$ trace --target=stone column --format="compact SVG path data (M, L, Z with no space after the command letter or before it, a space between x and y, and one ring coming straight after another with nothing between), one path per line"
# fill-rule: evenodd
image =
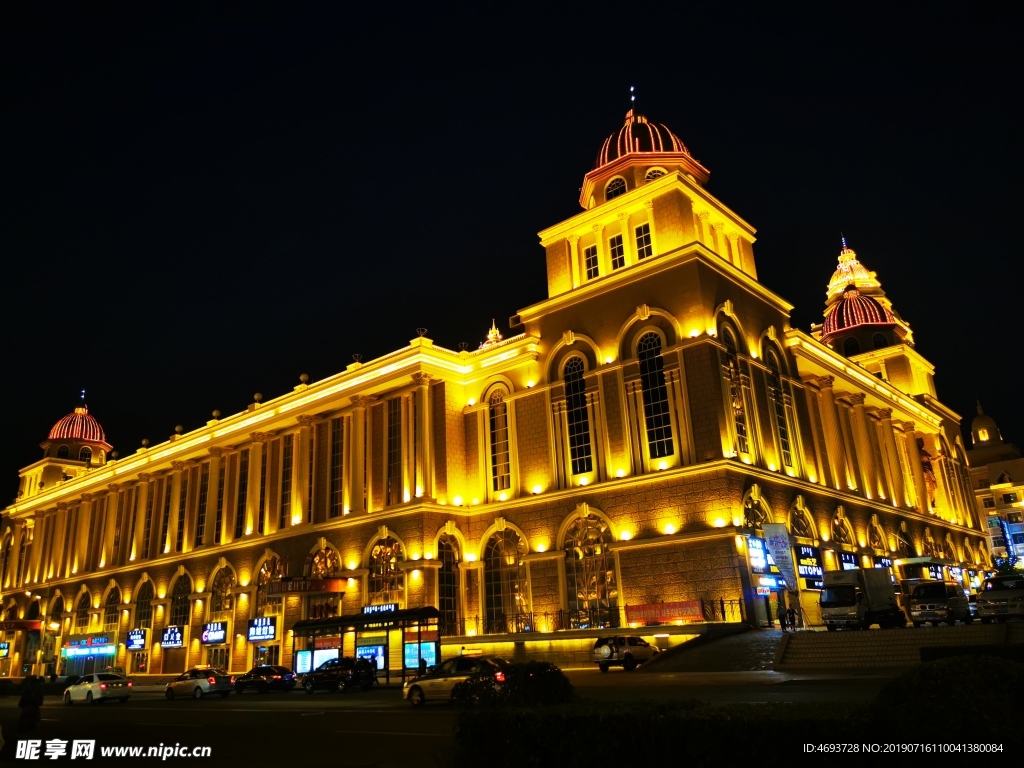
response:
M609 274L611 270L610 265L610 258L608 257L607 250L603 242L603 228L601 224L596 223L592 225L592 230L595 236L595 246L597 250L597 256L598 272L599 276Z
M570 246L570 260L572 288L578 288L581 282L580 273L580 256L578 246L578 235L570 235L568 239Z
M51 521L54 527L54 531L51 541L51 550L48 554L47 563L45 570L45 579L60 579L66 577L66 572L63 566L64 550L64 542L69 521L70 510L68 502L58 502L57 507L57 512Z
M820 391L822 419L828 452L828 457L834 480L838 489L846 491L849 487L849 480L847 470L847 459L840 429L838 412L834 397L833 386L834 378L830 376L818 377L817 383Z
M907 506L904 489L904 480L895 441L895 435L892 423L892 409L880 409L881 427L885 459L888 466L890 478L890 488L894 503L898 506Z
M905 422L904 427L906 448L914 483L915 494L917 498L916 509L922 513L927 513L930 509L929 499L923 469L922 460L918 446L914 422Z
M620 223L620 229L623 245L623 252L625 265L627 266L636 262L636 250L635 243L632 238L630 228L629 214L625 212L621 212L617 216Z
M74 555L71 565L71 573L76 574L86 569L89 542L94 528L92 521L92 494L83 494L79 508L78 517L78 528L76 532L76 538L73 543L74 549Z
M168 521L166 538L162 544L162 553L170 553L174 551L175 547L179 515L184 511L179 509L182 481L182 474L185 467L185 462L172 462L170 510Z
M627 416L631 446L631 475L643 474L647 472L647 442L646 427L643 403L642 382L638 379L625 381Z
M433 462L433 452L432 411L430 399L430 374L416 373L412 376L417 388L416 393L417 444L416 449L417 462L414 481L416 497L435 498Z
M29 565L26 574L25 583L39 581L45 535L47 526L47 512L42 511L33 514L33 528L32 543L30 548Z
M146 550L146 544L144 540L145 530L145 522L151 485L151 475L147 473L139 473L139 480L133 542L131 544L130 560L134 561L144 558ZM149 537L152 538L152 530Z
M712 241L709 226L709 213L704 211L697 213L700 224L700 241L706 246L710 248Z
M25 530L26 526L24 521L19 520L13 523L12 528L12 539L10 551L10 560L6 567L7 577L3 585L5 589L9 587L14 588L18 587L17 578L22 541L25 534Z
M654 205L653 200L647 200L644 203L648 216L647 222L649 227L652 254L650 258L656 257L660 253L658 248L657 235L654 219L653 212Z
M222 490L220 483L220 475L223 452L223 448L212 448L208 450L211 457L207 504L207 511L202 540L196 540L195 547L200 546L208 542L213 543L217 537L215 528L217 516L218 500L221 496Z
M864 404L866 396L862 393L853 393L849 398L853 406L853 423L855 444L858 456L858 462L861 472L861 484L865 497L871 499L875 498L878 492L875 475L876 471L873 452L869 436Z
M355 513L368 511L365 499L367 491L365 487L367 458L365 454L367 422L367 412L371 399L364 396L354 396L352 400L353 408L352 422L353 444L351 468L352 487L351 500L351 511Z
M247 497L245 503L245 524L243 535L247 535L258 532L259 513L260 509L260 482L264 457L264 447L267 437L266 433L250 433L252 442L250 446L248 472ZM264 506L266 501L264 493Z
M100 558L99 567L110 567L114 565L112 561L113 555L113 546L117 515L117 511L120 488L120 484L109 484L106 505L106 522Z
M300 428L296 438L297 443L294 447L294 452L292 494L292 518L299 520L300 524L310 519L309 512L307 508L310 495L309 480L310 463L312 459L309 448L313 417L306 415L298 416Z

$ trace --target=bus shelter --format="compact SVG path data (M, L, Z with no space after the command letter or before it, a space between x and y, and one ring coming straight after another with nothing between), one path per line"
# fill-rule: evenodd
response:
M317 641L337 638L339 655L348 635L352 635L355 656L369 659L378 671L384 672L386 683L390 683L391 670L400 671L403 682L407 674L415 676L418 672L420 658L424 659L429 667L440 661L440 612L433 606L405 609L400 609L397 604L364 606L359 614L313 619L300 620L293 627L293 658L296 658L298 639L306 638L306 650L322 648L323 643ZM401 666L397 668L393 661L396 652L400 654Z

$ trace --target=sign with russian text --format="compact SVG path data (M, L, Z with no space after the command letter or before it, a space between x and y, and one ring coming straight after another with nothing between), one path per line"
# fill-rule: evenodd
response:
M339 578L330 578L326 579L283 579L279 581L271 581L266 585L267 595L300 594L317 594L321 593L344 594L346 580Z
M929 576L931 579L940 580L944 580L942 568L944 568L940 565L928 565L927 567Z
M221 621L204 624L200 640L201 644L222 644L227 642L227 626L226 622Z
M700 600L684 601L634 605L625 607L627 623L649 623L654 624L667 623L675 621L685 621L696 622L703 621L703 615Z
M791 585L794 590L797 583L792 554L792 549L785 524L772 524L764 523L762 528L769 553L772 560L785 580L785 585Z
M820 551L817 547L800 545L797 548L797 571L804 584L806 589L817 590L823 589L823 569Z
M247 636L249 642L268 642L276 639L276 616L253 618L248 621L248 631Z
M892 568L893 564L892 559L888 557L884 557L876 556L874 559L874 564L876 568Z
M858 558L856 554L845 552L840 552L839 555L841 566L842 571L855 570L859 568Z
M126 651L142 651L146 650L148 643L148 630L143 628L130 629L127 634Z
M387 604L372 605L364 606L361 611L363 615L372 615L386 613L393 613L400 609L398 603L389 603Z
M183 647L184 626L169 626L163 629L162 638L160 644L161 648L179 648Z

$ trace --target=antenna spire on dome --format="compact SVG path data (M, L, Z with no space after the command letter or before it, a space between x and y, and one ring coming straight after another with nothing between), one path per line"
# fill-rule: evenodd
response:
M630 106L632 110L635 106L636 97L635 92L635 86L631 85L629 89L630 93Z
M842 248L844 249L848 248L845 236L841 231L841 236Z

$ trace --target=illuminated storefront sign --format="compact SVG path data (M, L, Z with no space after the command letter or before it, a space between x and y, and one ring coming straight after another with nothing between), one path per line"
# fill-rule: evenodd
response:
M3 641L0 645L0 658L7 658L9 655L9 643Z
M891 558L887 557L874 556L874 567L879 568L893 568L893 562Z
M419 669L419 658L423 658L428 667L435 666L438 661L438 656L437 652L438 642L433 642L411 643L404 643L404 665L406 669Z
M748 537L747 542L748 555L751 571L755 575L771 576L770 584L762 580L762 586L770 586L774 588L787 585L772 557L768 552L765 540L758 537Z
M805 588L811 590L823 590L823 569L820 551L817 547L800 545L797 549L797 569L798 575L803 581Z
M625 607L627 623L668 623L676 621L686 621L695 622L704 620L700 600L684 601L634 605Z
M249 642L267 642L276 640L276 616L249 619L248 624L248 631L247 636Z
M279 581L272 581L267 584L267 595L296 594L320 594L324 593L339 594L344 594L345 590L346 580L339 578L330 578L326 579L283 579Z
M112 656L116 654L116 645L108 634L98 634L96 635L71 635L65 641L60 654L65 658L100 656Z
M395 612L399 609L399 605L396 603L387 603L389 604L384 604L364 606L362 609L362 615L370 615L384 613L391 613Z
M357 657L366 659L376 666L377 671L383 671L385 667L385 647L382 645L377 645L369 646L364 645L356 647L356 653Z
M839 555L841 566L842 571L855 570L860 567L857 556L856 554L845 552L840 552Z
M226 622L211 622L203 625L202 633L200 639L201 644L222 644L227 642L227 626Z
M147 649L148 643L148 629L140 628L129 630L127 635L126 648L127 651L143 651Z
M163 631L162 638L160 644L161 648L179 648L183 647L184 626L168 626Z
M950 579L958 582L962 581L963 575L963 569L960 567L949 567L949 575Z
M927 568L929 578L937 580L944 580L943 570L943 566L939 565L928 565Z

